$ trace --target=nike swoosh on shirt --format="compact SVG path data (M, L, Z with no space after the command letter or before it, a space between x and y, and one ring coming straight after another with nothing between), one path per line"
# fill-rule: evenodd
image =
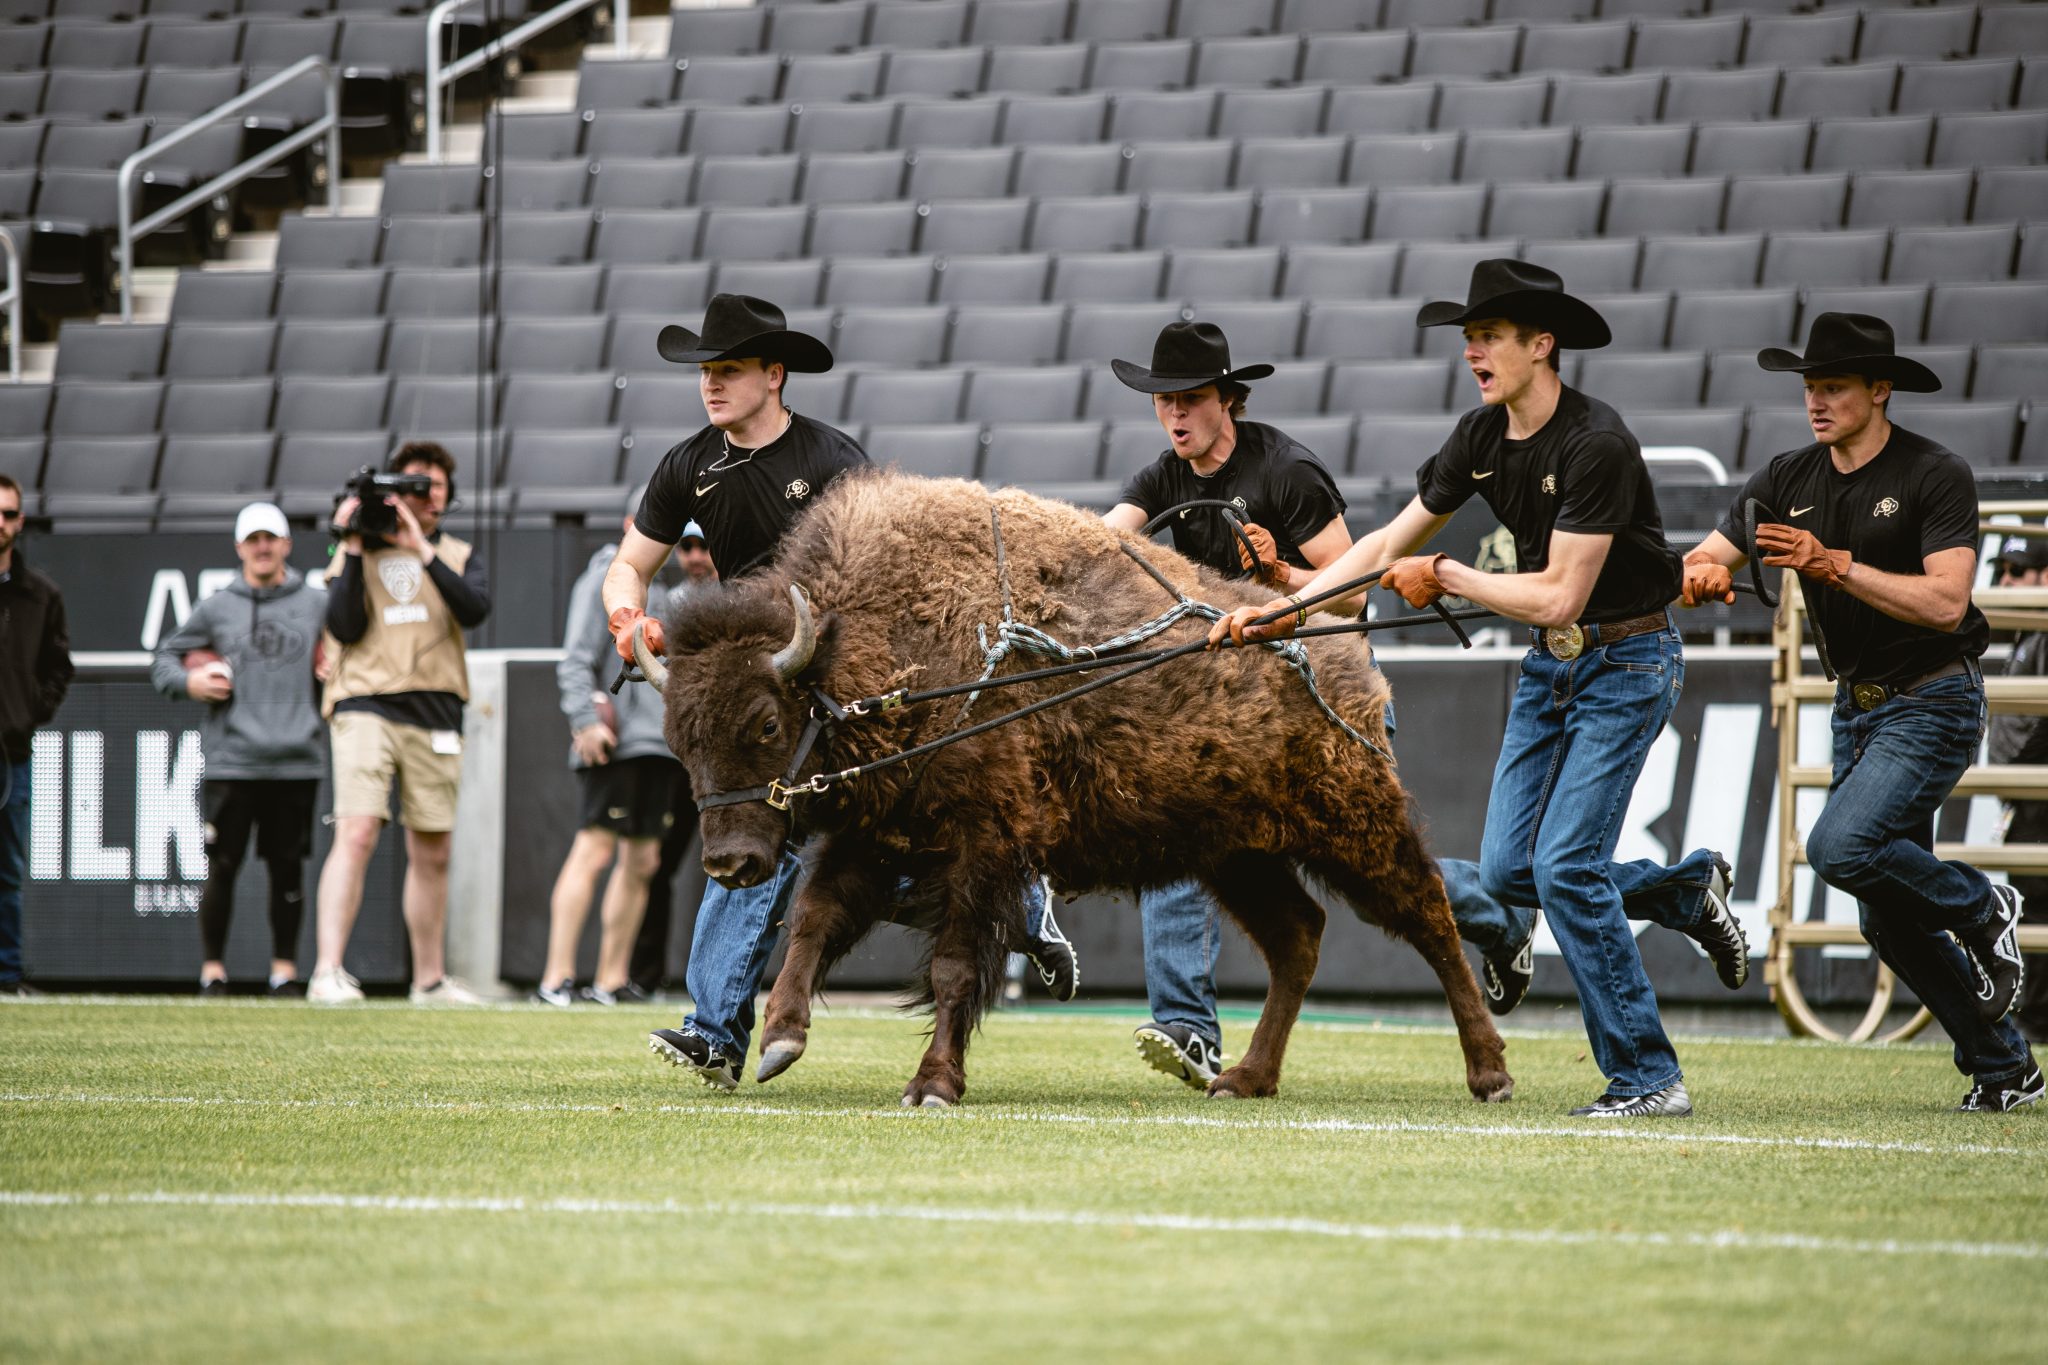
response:
M694 487L694 496L702 497L707 494L718 486L719 481L713 481L712 483L701 487Z
M1479 472L1475 472L1471 475L1475 481L1484 479L1492 476L1496 471L1488 471L1483 473Z
M1810 505L1805 508L1793 508L1788 515L1796 517L1812 510L1814 505Z

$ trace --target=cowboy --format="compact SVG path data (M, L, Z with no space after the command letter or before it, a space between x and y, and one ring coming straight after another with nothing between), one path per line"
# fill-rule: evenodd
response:
M1749 479L1715 531L1685 557L1683 601L1731 600L1732 570L1745 562L1747 508L1759 507L1753 542L1765 565L1794 569L1838 685L1831 716L1834 760L1828 801L1806 840L1807 861L1824 881L1857 896L1862 934L1943 1026L1954 1043L1956 1065L1975 1082L1958 1107L1962 1112L2003 1112L2042 1098L2043 1076L2009 1014L2021 992L2023 973L2016 935L2022 897L1963 862L1939 860L1932 852L1935 815L1975 756L1987 713L1979 660L1989 641L1989 624L1971 600L1979 528L1976 489L1969 464L1939 444L1893 423L1889 405L1894 392L1936 392L1941 382L1925 365L1897 354L1891 326L1874 316L1829 312L1815 318L1804 355L1775 347L1758 352L1763 370L1801 375L1814 443L1777 456Z
M1230 578L1249 575L1280 592L1304 585L1351 546L1343 499L1324 464L1309 450L1273 426L1244 420L1251 384L1274 373L1269 363L1232 368L1226 335L1212 322L1174 322L1158 333L1150 367L1113 359L1111 369L1125 386L1148 395L1172 446L1128 481L1105 522L1119 529L1139 531L1158 515L1195 500L1214 500L1232 505L1257 556L1256 566L1219 508L1182 508L1168 524L1176 550ZM1154 1068L1195 1088L1207 1088L1223 1063L1213 974L1221 946L1219 908L1202 884L1189 880L1140 892L1146 982L1152 1018L1134 1032L1138 1053ZM1445 862L1443 870L1460 934L1483 949L1489 1006L1503 1015L1526 994L1535 911L1504 907L1484 894L1474 865Z
M1683 675L1682 646L1665 607L1677 593L1680 563L1665 542L1658 505L1637 441L1611 407L1560 382L1559 351L1605 346L1611 334L1597 310L1566 292L1556 273L1523 261L1494 259L1476 265L1465 302L1431 302L1418 311L1418 326L1460 326L1481 400L1418 473L1418 494L1387 526L1370 533L1297 593L1262 608L1241 608L1212 629L1211 641L1279 638L1306 623L1300 601L1382 567L1381 583L1418 609L1452 594L1532 627L1489 796L1480 863L1485 890L1504 904L1544 908L1578 995L1593 1054L1608 1079L1606 1093L1571 1113L1602 1119L1690 1115L1692 1105L1627 920L1633 915L1692 936L1731 986L1746 976L1747 944L1727 904L1726 867L1713 851L1696 850L1675 867L1611 861L1632 788L1678 697ZM1484 574L1443 554L1415 555L1477 493L1515 538L1518 574ZM1274 626L1252 627L1255 617L1290 609Z
M667 653L662 623L646 613L648 587L691 521L699 524L721 578L728 581L766 565L799 515L833 480L870 462L852 436L790 410L784 399L788 374L828 372L835 360L823 341L789 328L782 310L766 300L720 293L709 300L702 333L671 324L658 333L657 350L670 363L697 366L708 425L667 452L656 468L603 582L603 601L616 650L630 662L636 635L655 653ZM651 1048L715 1088L734 1089L751 1034L758 983L794 889L798 858L786 848L774 874L757 886L734 890L712 881L698 912L685 979L694 1008L681 1027L651 1034ZM1047 914L1041 951L1049 958L1065 950L1071 978L1071 951Z

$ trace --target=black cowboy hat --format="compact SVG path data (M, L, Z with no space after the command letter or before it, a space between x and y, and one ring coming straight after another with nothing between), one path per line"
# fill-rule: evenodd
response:
M1782 348L1765 348L1758 353L1757 362L1766 371L1781 372L1861 375L1871 380L1890 380L1896 390L1911 392L1936 392L1942 387L1939 377L1925 365L1896 354L1893 328L1878 316L1824 311L1813 320L1805 356Z
M664 359L679 364L698 364L720 360L751 357L782 364L790 372L817 373L831 370L835 360L826 344L807 334L788 329L784 312L773 304L751 296L723 293L712 296L707 306L702 334L674 325L665 326L657 337L657 350Z
M1498 318L1538 327L1553 334L1560 348L1577 350L1596 349L1610 344L1611 333L1603 318L1588 304L1564 291L1561 279L1555 272L1527 262L1509 259L1491 259L1479 261L1473 268L1466 302L1441 301L1424 304L1417 312L1418 327L1461 326L1477 320Z
M1221 328L1209 322L1174 322L1163 328L1156 339L1150 369L1116 358L1110 364L1117 378L1131 389L1153 394L1182 392L1213 383L1247 384L1275 373L1271 364L1256 364L1232 370L1227 340Z

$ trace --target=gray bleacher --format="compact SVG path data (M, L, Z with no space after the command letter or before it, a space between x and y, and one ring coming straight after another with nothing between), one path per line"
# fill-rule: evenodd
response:
M0 403L0 461L72 496L160 500L165 525L277 488L295 513L322 511L352 458L433 431L474 455L489 433L491 511L530 525L604 508L701 420L693 375L658 360L651 338L720 289L768 296L836 349L839 370L791 380L791 405L863 435L876 459L1100 500L1162 444L1155 424L1102 362L1145 355L1163 322L1194 315L1222 323L1238 358L1282 365L1253 395L1251 415L1293 430L1347 480L1406 479L1472 397L1452 338L1413 327L1420 299L1460 296L1475 259L1517 253L1555 266L1611 320L1616 347L1566 359L1566 376L1621 407L1647 443L1703 446L1737 471L1805 439L1794 387L1755 369L1757 347L1794 342L1828 308L1879 313L1946 381L1941 395L1900 397L1897 420L1948 442L1988 476L2048 469L2048 218L2048 3L1914 6L1634 0L842 0L677 12L667 57L583 61L576 110L495 117L479 166L388 166L381 217L286 219L274 272L187 272L167 324L66 326L54 393ZM234 459L199 459L192 438L233 435Z

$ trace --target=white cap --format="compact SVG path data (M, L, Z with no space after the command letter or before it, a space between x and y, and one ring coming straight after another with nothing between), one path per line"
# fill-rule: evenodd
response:
M692 539L696 539L701 543L708 543L701 526L694 520L687 522L679 538L678 543Z
M257 532L267 532L281 539L290 539L290 528L282 511L274 503L259 501L245 506L238 515L234 532L235 541L238 545Z

